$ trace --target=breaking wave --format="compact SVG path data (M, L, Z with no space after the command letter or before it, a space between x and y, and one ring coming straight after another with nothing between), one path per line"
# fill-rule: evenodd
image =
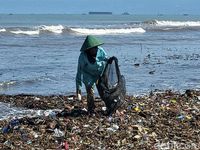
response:
M10 31L10 33L17 34L30 35L39 35L40 31L39 33L39 30L31 31L26 31L18 30L16 31Z
M142 24L147 31L151 31L155 32L159 31L160 32L172 32L187 31L191 31L191 30L195 31L199 31L200 29L200 21L162 21L154 20L150 20L148 21L144 21Z
M6 29L2 28L4 29L0 29L0 32L6 32Z
M6 34L4 33L13 34L20 35L18 34L25 35L38 35L47 33L60 34L88 34L99 35L118 34L123 34L138 33L142 33L147 32L142 28L141 27L135 28L97 28L84 28L66 27L62 25L49 25L51 26L45 25L40 25L42 26L28 27L14 27L4 28L0 29L0 33Z
M60 34L64 31L63 30L65 27L61 25L54 26L54 25L49 26L43 25L41 26L39 26L39 31L45 31L54 33L59 34Z
M5 32L9 34L14 34L19 35L17 34L26 35L38 35L43 33L47 33L62 34L64 29L65 29L65 27L61 25L49 25L51 26L44 25L40 25L42 26L28 27L10 27L6 29L5 28L1 29L0 28L0 32L5 33Z
M200 21L163 21L153 20L150 20L142 22L137 22L125 24L120 24L116 26L104 25L97 27L92 27L90 26L86 27L82 26L78 27L72 27L61 25L44 25L29 27L1 27L0 30L0 34L22 35L26 35L31 36L45 34L64 34L85 35L89 34L96 35L108 35L129 34L140 34L150 31L156 32L157 31L162 31L166 32L170 31L190 30L200 30Z
M156 21L156 24L159 26L173 26L178 27L182 26L193 27L200 27L200 21Z
M138 33L142 33L147 32L142 28L135 28L119 29L95 29L79 28L73 28L72 30L80 34L88 34L99 35L114 34L123 34Z
M146 24L160 26L169 26L180 27L184 26L189 27L200 27L200 21L164 21L152 20L148 20L150 21L145 21L142 23Z

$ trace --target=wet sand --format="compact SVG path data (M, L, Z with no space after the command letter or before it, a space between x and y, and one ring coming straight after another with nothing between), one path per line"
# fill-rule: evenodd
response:
M96 111L95 115L89 116L85 110L86 106L86 99L84 96L82 101L77 101L73 95L69 96L57 95L46 96L34 95L0 95L0 101L11 104L11 106L21 107L38 110L59 109L62 111L52 113L46 116L28 117L13 119L12 118L0 121L0 126L1 130L0 137L0 149L83 149L162 149L167 146L171 149L175 148L192 149L200 149L200 91L188 90L183 94L175 91L166 91L161 93L157 92L152 92L148 95L144 96L126 96L126 101L124 105L116 111L116 113L111 116L105 116L102 107L104 107L104 103L98 98L96 98Z

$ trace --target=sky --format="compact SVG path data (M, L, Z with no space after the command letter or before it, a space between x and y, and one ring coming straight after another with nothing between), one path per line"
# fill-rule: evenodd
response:
M113 14L120 14L124 12L127 12L131 14L195 14L200 15L200 0L0 0L0 13L4 13L25 14L78 14L87 13L90 11L106 11L113 12Z

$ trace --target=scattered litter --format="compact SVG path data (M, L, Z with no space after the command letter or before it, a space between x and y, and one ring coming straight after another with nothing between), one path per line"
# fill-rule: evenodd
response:
M108 109L106 107L102 107L102 110L105 111Z
M74 100L74 98L72 97L68 97L68 100Z
M38 115L34 116L25 116L21 118L10 118L0 121L0 127L1 131L0 136L0 149L63 149L67 150L72 149L158 149L164 145L177 143L177 145L171 145L169 149L173 149L176 146L189 146L186 144L191 144L189 149L195 149L199 144L200 138L199 134L200 130L200 105L199 101L200 97L200 91L188 90L184 93L168 91L162 92L152 92L148 95L138 96L126 96L125 104L113 114L109 116L105 116L103 112L106 111L104 103L101 100L95 101L95 116L88 115L86 97L83 96L82 101L73 100L73 96L69 97L65 96L56 96L12 95L0 95L0 101L10 103L14 106L27 108L31 108L31 110L37 110ZM56 108L62 111L55 111Z
M56 128L54 131L54 132L53 136L58 137L63 137L64 136L64 132L63 132L60 130Z

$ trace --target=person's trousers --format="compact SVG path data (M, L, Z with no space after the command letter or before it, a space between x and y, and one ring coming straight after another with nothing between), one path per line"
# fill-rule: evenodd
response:
M87 103L88 111L89 113L93 113L95 108L94 99L95 101L94 90L94 86L88 86L86 87L87 97Z

